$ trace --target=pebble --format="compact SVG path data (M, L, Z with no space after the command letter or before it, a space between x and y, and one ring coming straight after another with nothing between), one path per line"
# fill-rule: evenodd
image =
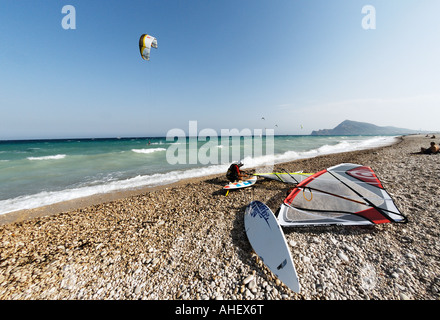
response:
M250 275L243 280L243 284L245 285L252 281L254 278L254 276L252 275Z
M399 293L399 296L401 300L411 300L408 296L403 293Z
M416 259L416 256L415 255L411 253L407 253L406 256L410 259Z
M325 299L440 300L439 267L432 259L440 256L439 231L436 222L439 211L434 200L428 194L440 194L438 180L430 180L423 168L429 168L433 172L440 172L440 162L436 156L411 156L410 152L416 151L430 139L407 136L405 141L395 146L376 149L377 154L359 151L296 161L282 166L288 170L316 171L343 162L361 163L372 167L388 192L393 193L396 206L410 219L406 225L386 224L375 226L338 226L296 229L285 227L285 237L291 251L301 286L300 294L291 291L255 257L244 230L243 213L252 196L247 192L235 192L226 197L218 191L226 179L222 176L166 188L76 210L0 226L0 300L77 299L119 299L181 299L222 300L265 299L320 300ZM253 191L254 200L267 201L274 211L284 199L285 186L275 181L260 180Z
M256 287L256 283L255 280L252 279L248 284L247 283L249 289L251 290L255 288Z
M301 258L304 263L309 263L311 260L309 257L305 256L304 256Z
M134 292L137 296L141 291L141 286L139 285L137 285Z
M349 262L349 259L347 255L343 252L339 250L337 254L340 259L346 262Z
M297 243L296 241L292 240L291 241L290 239L289 244L291 247L296 247Z

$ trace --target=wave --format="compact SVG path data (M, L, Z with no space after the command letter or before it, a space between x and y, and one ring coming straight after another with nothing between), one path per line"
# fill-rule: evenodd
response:
M165 173L137 176L132 178L93 185L59 191L46 191L31 195L21 196L12 199L0 200L0 214L46 206L57 203L76 199L93 195L125 190L132 190L143 187L151 187L173 183L185 179L204 176L221 173L227 170L228 165L214 165L214 166L191 169L182 171L178 170Z
M107 180L95 181L85 186L58 191L46 191L31 195L22 196L11 199L4 200L0 200L0 214L21 210L31 209L65 201L76 199L93 195L125 190L130 190L139 188L170 184L184 179L208 176L209 175L225 173L230 163L225 164L217 164L189 169L175 170L165 173L158 173L146 175L140 175L130 178L119 180ZM299 159L310 158L321 155L357 150L389 145L395 142L395 137L375 137L365 140L344 140L332 145L326 145L307 151L287 151L283 153L272 155L266 155L253 158L249 157L243 158L244 165L243 169L266 166L266 167ZM163 148L156 148L154 149L132 149L133 152L144 153L148 153L167 150ZM60 158L66 155L56 155L58 156L40 157L38 159L55 157Z
M306 151L287 151L283 153L272 155L268 155L255 158L248 157L243 160L246 167L252 167L265 166L273 164L279 164L305 158L313 158L321 155L325 155L337 153L354 151L390 145L396 142L396 137L372 137L371 139L363 140L344 140L337 143L338 144L330 145L326 144L320 147Z
M161 151L166 151L166 149L164 148L152 148L148 149L132 149L132 151L136 153L147 154L156 152Z
M46 156L36 157L27 157L27 159L33 161L38 160L36 161L45 160L56 160L63 159L67 156L64 154L59 154L57 155Z

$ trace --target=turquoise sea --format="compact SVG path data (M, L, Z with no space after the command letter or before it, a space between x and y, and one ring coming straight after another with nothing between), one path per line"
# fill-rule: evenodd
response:
M232 137L209 140L189 138L167 141L166 137L135 138L42 140L0 141L0 214L18 210L34 208L58 202L96 194L172 183L182 179L224 173L232 161L243 160L244 169L257 166L286 162L302 158L309 158L326 154L363 149L394 143L395 137L388 136L284 136L256 137Z

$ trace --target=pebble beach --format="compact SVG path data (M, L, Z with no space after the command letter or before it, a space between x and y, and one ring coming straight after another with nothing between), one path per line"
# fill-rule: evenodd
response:
M439 199L440 155L416 155L422 146L427 147L431 141L440 142L418 135L401 137L393 146L321 156L276 165L275 170L315 172L340 163L355 163L371 167L393 199L397 207L409 219L407 224L390 223L372 226L342 226L283 228L293 259L301 286L300 293L294 293L282 284L264 265L253 251L245 233L243 218L246 206L253 200L263 201L275 212L285 197L289 186L282 183L261 178L253 187L232 192L226 197L222 188L227 182L224 174L189 180L151 190L141 190L121 196L103 195L93 200L78 200L65 207L58 205L17 214L5 214L0 219L0 300L138 300L423 300L438 300L440 296L440 216Z

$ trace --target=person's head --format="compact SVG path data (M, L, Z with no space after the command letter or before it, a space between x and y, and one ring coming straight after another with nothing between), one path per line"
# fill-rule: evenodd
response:
M434 146L435 144L435 142L431 142L431 146Z

